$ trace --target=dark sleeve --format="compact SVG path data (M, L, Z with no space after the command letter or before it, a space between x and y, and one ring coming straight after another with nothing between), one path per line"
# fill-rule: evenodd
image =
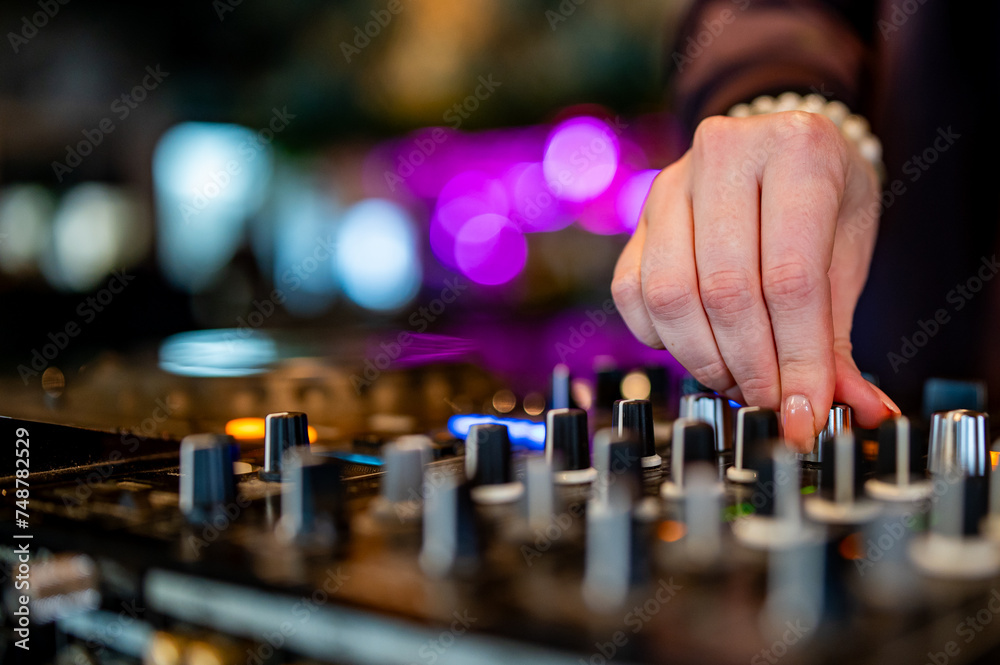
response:
M676 112L686 128L692 133L700 120L710 115L723 114L734 104L750 100L759 95L791 91L805 94L816 92L830 99L838 99L855 111L864 113L871 67L872 37L875 20L875 1L846 0L822 2L818 0L696 0L680 29L667 63Z

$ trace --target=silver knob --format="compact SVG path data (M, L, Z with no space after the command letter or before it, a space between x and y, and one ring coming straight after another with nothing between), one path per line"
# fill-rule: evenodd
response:
M713 393L695 393L682 396L679 417L706 422L713 427L715 434L715 447L717 452L721 453L731 448L731 409L728 400L723 396Z
M797 455L802 462L809 462L818 464L822 462L827 449L832 449L833 443L839 435L852 434L852 413L849 406L841 404L834 404L830 410L826 425L817 437L814 447L811 452Z
M988 447L989 422L987 414L968 410L954 410L932 414L932 419L928 466L931 474L942 474L952 469L959 470L964 477L985 477L991 467L991 460Z

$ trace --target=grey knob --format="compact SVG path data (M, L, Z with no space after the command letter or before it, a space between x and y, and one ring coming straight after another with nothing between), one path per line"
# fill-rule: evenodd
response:
M471 494L470 484L452 476L429 492L426 502L423 524L423 542L419 561L420 567L431 576L463 575L473 572L479 565L481 548L481 535Z
M265 448L264 465L260 472L261 480L274 481L281 480L283 459L288 450L294 447L309 445L308 430L308 423L306 414L298 412L282 412L267 415L265 421Z
M989 427L988 416L984 413L966 410L954 410L934 413L932 417L928 467L931 474L941 474L953 469L960 471L962 475L968 478L986 477L991 467L991 459L989 453Z
M649 573L649 544L650 530L658 515L655 499L634 504L628 486L617 484L608 486L605 496L592 498L588 503L586 520L587 524L584 587L584 600L593 610L622 605L633 587L646 581Z
M341 541L347 538L348 524L346 514L346 499L340 465L325 458L311 454L307 448L296 447L284 458L281 529L286 537L299 539L308 538L324 542Z
M420 434L402 437L384 447L383 454L385 471L382 479L381 494L387 501L395 503L407 501L421 502L421 493L423 480L424 466L430 462L432 441L427 437Z
M712 426L715 434L715 446L716 452L721 453L731 448L731 409L728 399L715 393L695 393L682 396L679 417L703 421Z
M818 464L822 463L828 448L832 448L833 442L838 436L852 433L852 413L849 406L841 404L834 404L830 410L825 428L818 435L812 452L797 455L801 461Z
M190 519L201 520L210 518L218 508L235 499L235 484L233 468L235 441L231 436L212 434L197 434L187 436L182 440L180 450L180 493L179 502L181 511Z

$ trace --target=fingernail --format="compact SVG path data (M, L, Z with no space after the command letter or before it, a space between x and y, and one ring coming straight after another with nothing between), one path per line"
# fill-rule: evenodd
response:
M786 398L782 409L783 429L785 438L799 450L806 453L811 449L815 433L815 422L811 404L805 395L791 395Z
M872 391L879 399L885 408L895 416L899 416L902 415L898 406L880 389L874 385L870 384Z

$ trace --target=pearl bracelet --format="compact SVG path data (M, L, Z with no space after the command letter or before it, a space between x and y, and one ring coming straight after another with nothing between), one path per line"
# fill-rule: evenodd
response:
M846 105L839 101L828 101L819 94L811 94L803 96L793 92L786 92L775 98L767 95L758 97L750 103L741 103L734 106L726 114L731 117L747 117L794 110L821 114L833 121L847 140L854 144L860 153L875 169L881 182L885 180L885 169L882 159L882 145L878 138L872 134L868 121L862 116L850 113Z

